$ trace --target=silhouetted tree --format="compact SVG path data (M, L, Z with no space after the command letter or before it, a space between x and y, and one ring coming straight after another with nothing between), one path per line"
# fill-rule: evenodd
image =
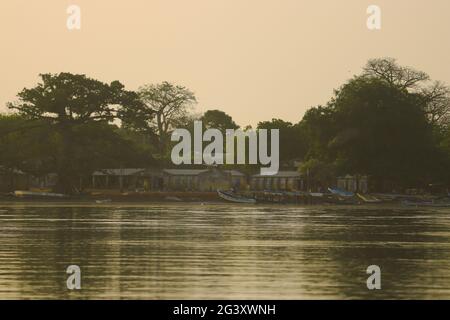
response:
M203 115L200 120L203 122L203 126L207 129L212 128L218 129L224 133L226 129L238 129L239 127L234 121L231 116L222 111L218 110L207 110Z
M139 96L145 107L138 122L139 126L145 130L154 131L158 139L159 150L161 157L165 154L169 145L169 135L176 125L187 113L190 106L196 103L195 94L185 87L172 84L168 82L163 82L159 84L145 85L139 89Z
M57 133L58 147L54 155L56 163L55 170L58 175L57 192L72 193L78 180L77 159L75 152L77 140L80 135L80 127L110 122L120 117L128 109L141 109L141 103L136 93L125 90L123 85L116 80L109 85L82 75L66 73L58 74L40 74L41 81L36 87L29 89L25 88L18 95L19 101L8 104L9 108L17 111L19 115L31 121L39 121L52 128Z

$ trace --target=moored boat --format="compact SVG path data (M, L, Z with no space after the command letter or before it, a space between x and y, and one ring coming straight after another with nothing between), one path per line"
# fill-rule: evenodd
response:
M95 200L95 203L99 204L103 204L112 202L112 200L110 199L100 199L102 200L98 199L100 200Z
M42 192L26 191L14 191L13 195L16 197L33 197L52 198L62 198L67 197L66 195L57 193Z
M245 203L252 204L256 203L256 200L251 198L247 198L239 195L237 195L231 192L221 191L222 190L217 190L218 195L223 199L231 202L240 203Z
M353 197L355 194L352 192L347 191L337 188L328 188L329 191L333 194L337 195L341 197Z
M381 200L376 197L372 195L356 193L358 194L356 194L363 202L368 203L379 203L383 201Z

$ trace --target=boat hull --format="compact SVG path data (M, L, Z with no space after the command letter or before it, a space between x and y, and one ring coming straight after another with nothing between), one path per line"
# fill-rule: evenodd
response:
M220 198L221 198L228 201L236 203L241 203L252 204L256 203L256 200L255 199L247 198L239 196L226 192L218 190L217 192Z

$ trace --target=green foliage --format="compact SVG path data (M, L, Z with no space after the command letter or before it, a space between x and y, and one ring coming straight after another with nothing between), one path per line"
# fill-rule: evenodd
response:
M415 95L381 80L375 78L357 77L348 82L337 92L335 97L326 108L321 107L308 111L303 121L310 138L310 158L336 164L336 175L349 173L354 174L366 174L371 175L372 179L383 184L388 181L401 186L412 186L429 182L436 178L436 171L433 162L433 155L438 155L437 149L433 143L433 129L427 120L421 100Z
M259 122L256 129L265 129L269 130L274 129L279 129L280 158L280 162L287 162L291 160L297 159L301 159L305 156L306 152L306 141L302 131L302 126L298 125L293 125L292 123L284 121L280 119L272 119L271 121L267 121Z
M413 95L375 79L368 79L358 78L351 81L341 89L333 104L336 111L335 117L337 125L336 137L331 141L330 147L335 150L338 157L345 160L344 170L350 173L366 173L375 177L388 178L400 183L413 183L425 178L430 172L429 154L434 152L432 145L432 128L427 122L422 106Z
M328 162L319 160L314 158L312 158L304 162L303 162L299 169L300 173L306 178L307 187L315 189L319 187L323 190L326 190L327 187L333 185L336 178L336 167L335 163Z
M123 85L117 81L108 84L80 75L61 73L41 75L42 81L33 88L23 89L18 95L19 100L8 105L17 114L0 116L0 167L4 170L18 169L34 175L56 172L59 177L58 192L73 192L80 178L89 176L92 171L109 167L145 167L153 164L170 165L170 134L174 128L187 128L193 135L193 122L201 119L205 129L216 128L222 131L239 128L230 115L220 110L209 110L201 116L190 113L190 107L197 102L194 93L187 88L166 82L141 87L138 93L125 90ZM361 74L343 85L326 105L309 109L298 124L276 119L258 123L257 129L280 129L280 164L293 164L294 160L302 160L301 172L308 176L310 186L329 186L339 174L368 174L381 190L386 185L401 187L424 186L430 184L450 184L450 88L441 82L432 82L426 73L398 65L394 58L370 59ZM256 165L226 165L225 168L236 168L248 173L256 172Z
M302 120L298 125L305 139L307 153L306 154L306 158L315 158L326 161L331 161L332 155L328 147L335 134L336 129L335 128L334 109L329 105L325 107L321 106L307 110Z
M42 82L33 88L29 89L25 88L18 94L19 100L15 103L8 104L10 109L17 110L20 115L32 120L47 120L63 126L75 123L80 124L96 120L111 121L117 118L120 114L124 114L126 109L135 108L140 107L140 102L136 93L124 90L124 86L119 81L114 81L109 85L82 75L76 75L68 73L62 73L58 74L40 74Z
M145 167L154 164L149 152L135 141L122 135L118 128L105 122L97 122L93 123L83 124L72 127L71 161L66 163L65 171L71 178L70 183L73 188L78 187L80 178L88 177L94 171L106 168L131 167ZM63 136L51 126L45 125L35 125L39 122L31 122L16 115L11 116L0 116L0 128L9 128L9 133L2 135L0 139L0 163L2 167L10 170L17 169L37 177L58 171L62 152L66 152Z
M203 122L203 126L207 129L212 128L219 129L224 134L226 129L238 129L239 127L233 120L231 116L222 111L218 110L207 110L203 115L200 120Z
M100 167L103 168L109 158L121 162L123 153L130 151L130 144L121 142L119 137L108 123L126 114L130 114L130 110L138 111L142 105L136 93L124 90L123 85L117 81L113 82L109 85L82 75L75 75L68 73L61 73L56 75L48 74L41 75L42 82L30 89L23 89L18 95L19 101L8 104L10 108L17 111L21 119L12 119L15 124L8 120L4 130L10 145L13 144L16 150L25 149L24 155L21 151L15 153L16 167L21 167L28 172L39 171L46 172L52 169L58 176L57 191L65 193L73 193L80 177ZM25 130L24 121L27 121L28 129ZM11 131L8 126L17 127ZM40 136L40 141L34 141Z
M6 170L14 170L18 169L35 175L39 175L47 173L51 171L52 153L54 148L53 143L55 140L55 134L52 134L44 122L36 120L32 121L24 119L21 115L0 115L0 166Z

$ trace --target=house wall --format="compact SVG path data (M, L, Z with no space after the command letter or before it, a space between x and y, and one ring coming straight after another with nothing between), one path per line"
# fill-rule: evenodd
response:
M200 183L199 185L200 191L215 191L219 189L222 190L227 190L231 188L232 186L232 182L231 177L223 176L211 175L203 174L200 178Z
M48 174L46 175L37 177L31 176L29 180L30 180L30 187L33 188L46 189L50 189L56 186L57 182L57 175L55 174Z
M121 188L125 190L134 190L138 189L146 191L155 190L161 190L163 186L162 177L158 175L126 175L122 176L114 175L96 175L91 177L92 178L88 186L97 189L117 189L117 190Z
M146 191L153 190L184 191L216 191L217 189L226 190L233 188L243 189L247 185L246 176L236 174L232 175L231 173L217 169L209 170L195 170L191 173L186 174L186 170L179 173L175 170L163 170L156 173L141 173L124 176L112 175L94 175L89 183L95 189L120 189L122 179L122 188L126 190L133 190L138 189Z
M198 176L188 175L165 175L163 179L164 183L164 188L165 190L188 191L195 191L199 190L199 180Z
M355 192L367 193L368 191L368 179L366 176L358 177L358 178L354 176L348 176L344 177L341 177L337 179L337 186L338 188L346 191Z
M237 176L235 176L231 178L231 183L232 187L242 189L244 189L247 185L245 177Z
M299 190L300 178L294 177L275 177L267 176L265 177L252 177L250 182L250 186L252 190L259 191L265 190L282 191L294 191Z
M246 187L246 176L232 175L226 172L218 170L212 170L191 175L183 174L178 175L171 173L165 173L163 178L164 184L164 190L191 191L213 192L219 189L222 190L227 190L234 188L242 189Z

